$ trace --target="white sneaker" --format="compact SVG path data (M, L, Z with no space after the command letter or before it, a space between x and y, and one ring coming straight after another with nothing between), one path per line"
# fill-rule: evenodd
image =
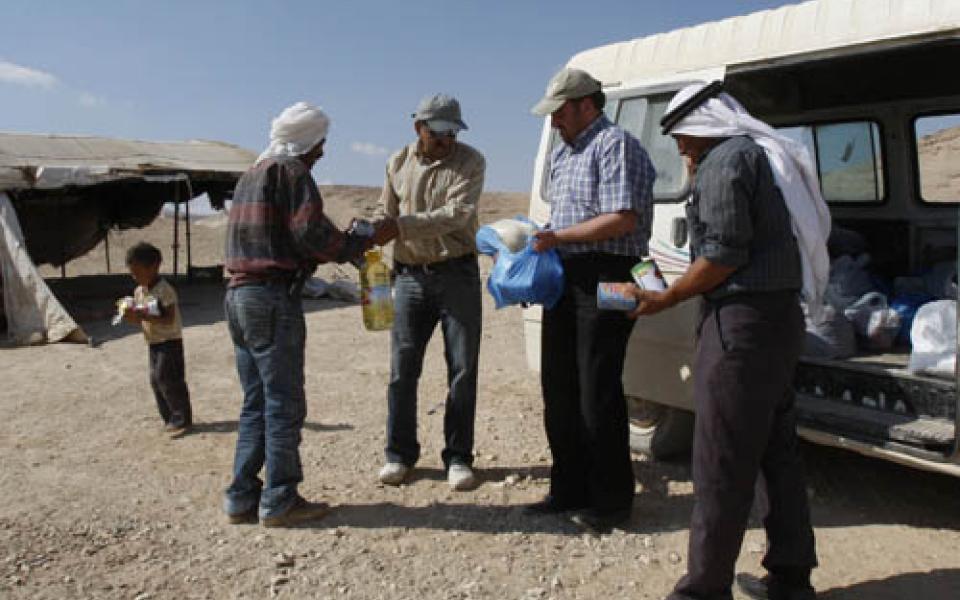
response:
M459 491L469 490L476 486L477 480L471 468L465 464L459 463L452 463L448 470L448 482L452 489Z
M409 474L411 469L406 465L402 463L392 462L388 462L381 469L378 476L381 483L389 485L398 486L404 481Z

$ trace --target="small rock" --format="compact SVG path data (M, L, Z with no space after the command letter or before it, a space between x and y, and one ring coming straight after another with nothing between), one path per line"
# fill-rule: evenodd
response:
M551 587L555 589L559 589L563 587L562 581L558 574L556 575L552 578L551 583Z
M645 535L641 537L641 543L644 548L654 548L654 541L652 537L653 536Z
M682 559L681 558L679 554L677 552L671 551L668 556L668 561L672 564L676 564L680 563Z
M648 565L651 563L651 559L649 555L645 554L640 554L637 559L642 565Z
M134 597L134 600L150 600L153 596L149 593L144 592L139 594Z
M765 552L765 544L761 542L752 542L747 545L747 549L749 553L754 554L761 554Z
M276 574L271 577L270 581L272 586L278 586L283 585L289 582L289 576L281 574Z
M292 568L295 564L295 559L293 555L288 553L282 552L284 553L279 553L274 556L274 561L275 567L280 568Z
M510 474L504 480L504 484L513 486L517 484L522 478L517 474Z
M495 462L499 459L498 458L496 454L489 454L484 457L487 462Z

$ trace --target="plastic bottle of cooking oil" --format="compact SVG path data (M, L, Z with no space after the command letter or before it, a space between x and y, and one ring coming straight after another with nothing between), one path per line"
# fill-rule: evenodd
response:
M360 270L361 307L364 325L369 330L373 331L389 329L393 326L394 312L389 268L383 263L380 249L369 249L365 254L365 260Z

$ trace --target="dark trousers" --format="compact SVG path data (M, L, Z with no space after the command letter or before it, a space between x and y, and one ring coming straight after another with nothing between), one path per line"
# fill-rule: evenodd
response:
M422 267L397 266L398 274L395 283L395 317L391 335L391 372L387 395L388 408L385 455L388 461L413 466L421 456L417 434L418 383L428 343L439 322L442 331L447 372L448 392L445 400L444 431L445 445L440 455L446 468L455 462L472 466L479 357L482 326L482 301L477 256L470 255Z
M150 382L160 414L164 422L176 426L188 426L192 424L192 412L188 390L185 380L184 352L182 340L178 339L148 345Z
M595 301L598 281L628 281L630 268L638 259L611 255L595 254L564 259L565 290L560 302L552 309L544 310L542 325L541 362L541 383L545 406L544 417L546 431L553 458L550 493L559 503L571 507L589 508L602 512L630 509L635 487L629 447L628 421L621 380L626 346L633 324L621 311L600 311Z
M690 527L688 573L680 580L671 599L730 599L735 566L750 513L757 477L761 474L769 506L763 522L768 538L768 550L762 564L772 573L782 573L788 577L805 574L817 564L802 462L798 449L792 381L803 338L804 322L795 291L758 294L745 294L705 304L699 332L694 373L695 433L692 461L695 501Z

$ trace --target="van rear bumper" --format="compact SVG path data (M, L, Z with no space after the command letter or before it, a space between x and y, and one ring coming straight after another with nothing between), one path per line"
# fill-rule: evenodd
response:
M800 437L812 443L834 447L856 452L867 457L878 458L913 468L944 474L960 478L960 465L955 462L943 462L917 457L902 451L895 450L850 438L845 436L812 429L802 426L798 426L797 431Z

